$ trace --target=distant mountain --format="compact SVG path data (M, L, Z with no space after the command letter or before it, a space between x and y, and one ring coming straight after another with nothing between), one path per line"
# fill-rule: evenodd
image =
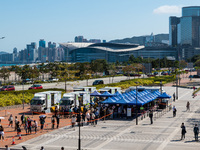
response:
M150 35L146 35L144 36L135 36L131 38L118 39L109 41L109 42L114 43L129 43L143 45L145 44L146 37L150 37ZM163 40L169 40L169 34L156 34L158 35L154 35L155 42L161 42Z
M5 54L9 54L7 52L1 51L0 50L0 55Z

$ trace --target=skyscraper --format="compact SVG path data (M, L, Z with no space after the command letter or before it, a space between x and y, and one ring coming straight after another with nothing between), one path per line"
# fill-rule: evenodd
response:
M170 45L174 47L174 46L179 45L183 46L184 45L188 45L194 47L200 47L200 6L191 6L189 7L183 7L182 10L182 17L178 18L179 17L170 17L169 20L169 35Z
M45 48L46 46L46 41L43 40L45 39L40 39L39 43L39 47L41 47Z

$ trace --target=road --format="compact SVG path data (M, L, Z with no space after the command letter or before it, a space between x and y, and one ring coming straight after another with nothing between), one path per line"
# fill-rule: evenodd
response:
M40 84L42 85L44 89L55 88L59 88L64 89L65 87L65 83L63 82L53 82L51 83L44 83ZM87 81L85 80L81 80L77 81L73 81L67 82L67 90L73 90L73 87L80 86L87 86ZM97 79L92 79L88 80L88 86L92 85L92 83L96 80L103 80L105 85L106 84L112 83L112 78L99 78ZM119 77L114 77L113 83L116 83L121 81L122 80L126 80L127 78L127 76L117 76ZM21 90L23 90L23 85L16 85L15 88L16 91ZM30 84L28 85L24 85L24 90L28 90L28 88L32 85ZM131 77L130 78L130 79L134 79L134 77ZM147 76L145 75L144 75L145 78ZM141 78L143 78L143 76L140 77ZM135 77L136 78L137 78L139 77Z
M193 129L194 123L198 123L200 126L200 114L200 105L198 96L193 99L191 95L193 90L191 89L179 88L179 99L171 105L175 105L177 109L177 116L173 118L172 115L172 111L167 112L161 116L156 116L154 113L154 123L150 126L150 120L147 116L144 120L139 120L139 124L135 126L135 120L112 120L100 121L96 127L90 126L92 125L81 127L81 148L84 150L99 150L97 149L106 150L122 150L126 149L147 150L173 150L171 149L180 150L195 150L199 149L200 143L194 141ZM77 149L78 145L78 126L75 130L69 127L66 127L56 130L22 143L13 147L14 148L21 148L22 145L26 146L30 150L38 150L43 145L45 149L52 150L59 150L62 146L69 150L73 150ZM186 126L187 131L185 140L180 140L181 133L180 126L183 121ZM175 91L175 87L163 87L166 92L171 96ZM190 100L191 107L191 111L186 112L186 102Z

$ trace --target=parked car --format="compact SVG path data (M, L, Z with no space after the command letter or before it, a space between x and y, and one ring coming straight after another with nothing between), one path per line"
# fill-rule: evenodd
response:
M33 83L32 80L31 80L27 78L28 79L24 79L23 82L24 83L28 83L32 84Z
M193 78L200 78L200 76L198 75L193 75Z
M57 78L49 78L50 83L51 82L55 82L60 80Z
M96 80L93 82L93 86L94 85L104 84L104 81L102 80Z
M189 78L193 78L193 75L189 75Z
M43 89L42 85L39 85L36 84L32 85L30 88L29 86L29 90L34 89Z
M15 87L12 85L6 85L8 86L3 86L0 90L3 91L15 91Z
M140 77L142 75L140 74L135 74L131 73L130 76L136 76Z
M158 72L154 72L154 75L158 75Z

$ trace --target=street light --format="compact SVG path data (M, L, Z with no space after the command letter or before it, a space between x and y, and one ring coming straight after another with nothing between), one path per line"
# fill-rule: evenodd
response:
M176 99L178 99L178 75L176 75Z
M77 118L79 122L78 122L78 125L79 125L79 139L78 139L78 150L81 150L80 125L81 124L81 113L80 113L81 112L81 102L79 98L79 113ZM75 96L76 97L76 96ZM79 119L78 118L79 118Z
M138 112L137 99L137 83L139 82L135 82L136 84L136 125L138 125Z
M162 81L160 81L160 89L162 95Z

